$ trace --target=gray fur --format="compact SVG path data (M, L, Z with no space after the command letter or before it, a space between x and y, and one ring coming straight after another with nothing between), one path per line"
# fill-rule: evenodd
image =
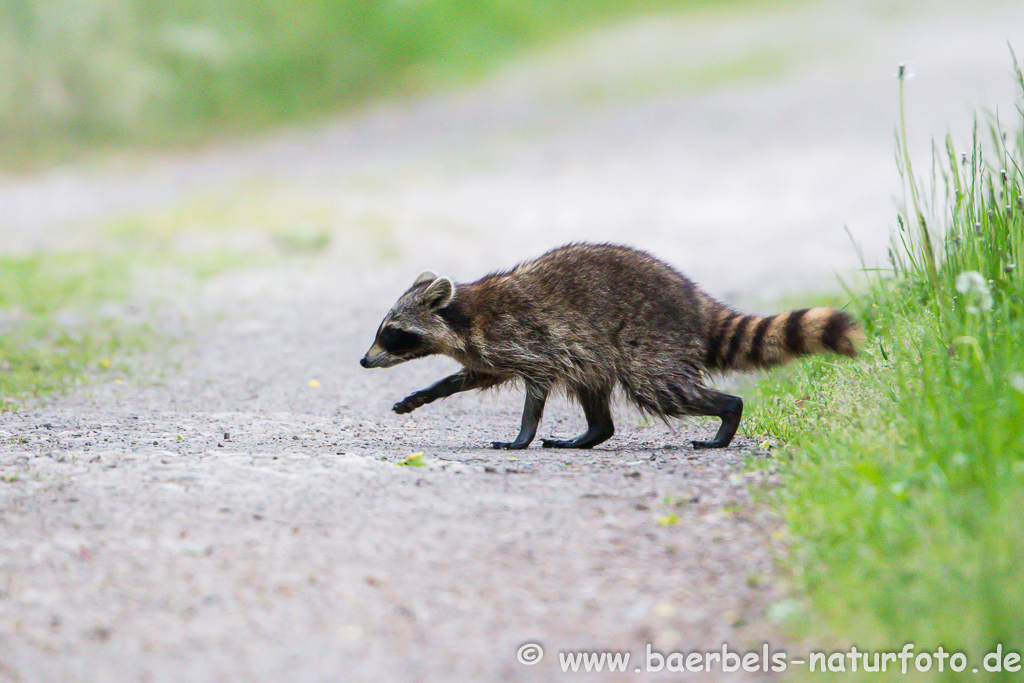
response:
M385 367L425 355L444 354L463 364L464 370L404 399L394 407L401 414L457 392L521 381L528 392L522 428L515 441L495 444L499 448L524 448L533 439L548 393L559 388L580 403L588 420L588 431L571 441L544 440L545 447L592 447L614 433L608 402L617 386L639 409L662 418L709 414L723 418L722 428L712 442L694 442L697 447L724 447L731 441L742 411L742 400L705 387L709 372L777 365L797 355L829 350L853 356L859 332L848 315L822 308L767 317L743 316L714 300L674 268L646 253L627 247L604 244L569 244L504 272L495 273L469 284L454 284L449 278L420 276L388 313L367 356L361 361L365 367ZM416 348L404 350L413 339L418 341Z
M414 282L414 285L419 284L423 282L431 282L438 277L436 273L430 270L426 270L418 276Z

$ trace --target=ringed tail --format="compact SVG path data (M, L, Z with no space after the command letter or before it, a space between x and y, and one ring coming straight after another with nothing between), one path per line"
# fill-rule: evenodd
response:
M857 354L857 346L864 341L864 333L849 314L829 308L801 309L766 317L739 314L725 306L712 315L706 346L706 367L712 370L743 370L776 366L799 356L827 352L853 357Z

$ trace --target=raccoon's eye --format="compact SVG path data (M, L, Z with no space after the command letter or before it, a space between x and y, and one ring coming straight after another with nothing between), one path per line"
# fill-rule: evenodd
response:
M389 353L401 355L415 350L419 348L423 345L423 341L420 335L393 327L388 327L381 331L379 338L380 345Z

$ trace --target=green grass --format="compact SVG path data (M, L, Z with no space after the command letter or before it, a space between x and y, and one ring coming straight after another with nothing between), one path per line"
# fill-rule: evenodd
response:
M15 0L0 4L0 150L0 165L15 168L74 158L95 148L193 144L228 130L241 133L307 117L380 94L415 92L480 73L523 49L608 20L648 11L695 5L692 0L299 0Z
M22 256L0 255L0 310L20 310L29 315L49 315L74 305L118 297L124 290L127 266L124 261L83 252L66 252Z
M130 274L127 260L83 251L23 256L0 256L0 410L15 410L30 400L61 390L82 380L86 374L118 371L120 354L142 343L143 328L98 315L96 309L99 304L126 296Z
M890 264L853 303L870 336L856 363L818 358L786 370L777 382L763 384L753 412L753 429L778 435L789 442L779 458L785 484L778 491L794 539L793 578L809 595L815 616L805 637L824 649L855 642L860 649L897 651L911 641L917 653L943 648L966 653L971 663L965 674L929 672L911 680L1016 680L1020 674L987 672L981 665L983 655L1001 644L1004 651L1024 652L1024 282L1019 261L1024 244L1024 133L1024 111L1011 132L992 126L987 135L975 134L973 148L961 153L949 142L936 153L931 175L938 189L927 202L906 151L906 131L901 132L898 158L907 187L907 205L894 238ZM843 680L888 680L901 675L836 673Z

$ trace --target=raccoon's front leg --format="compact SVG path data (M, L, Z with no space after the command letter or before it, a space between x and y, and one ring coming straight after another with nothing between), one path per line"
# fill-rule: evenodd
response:
M401 414L408 413L424 405L440 398L444 398L460 392L476 389L482 389L500 383L500 379L489 375L474 373L464 369L440 380L424 389L414 392L393 406L394 412Z
M614 426L610 410L610 394L605 392L588 392L580 394L579 399L584 411L587 422L587 430L576 438L567 440L544 439L542 443L544 448L568 448L589 449L609 439L614 433Z
M512 450L525 449L534 439L545 405L548 389L538 385L526 384L526 396L522 419L521 429L515 440L511 442L493 442L493 447L497 449L508 449Z

